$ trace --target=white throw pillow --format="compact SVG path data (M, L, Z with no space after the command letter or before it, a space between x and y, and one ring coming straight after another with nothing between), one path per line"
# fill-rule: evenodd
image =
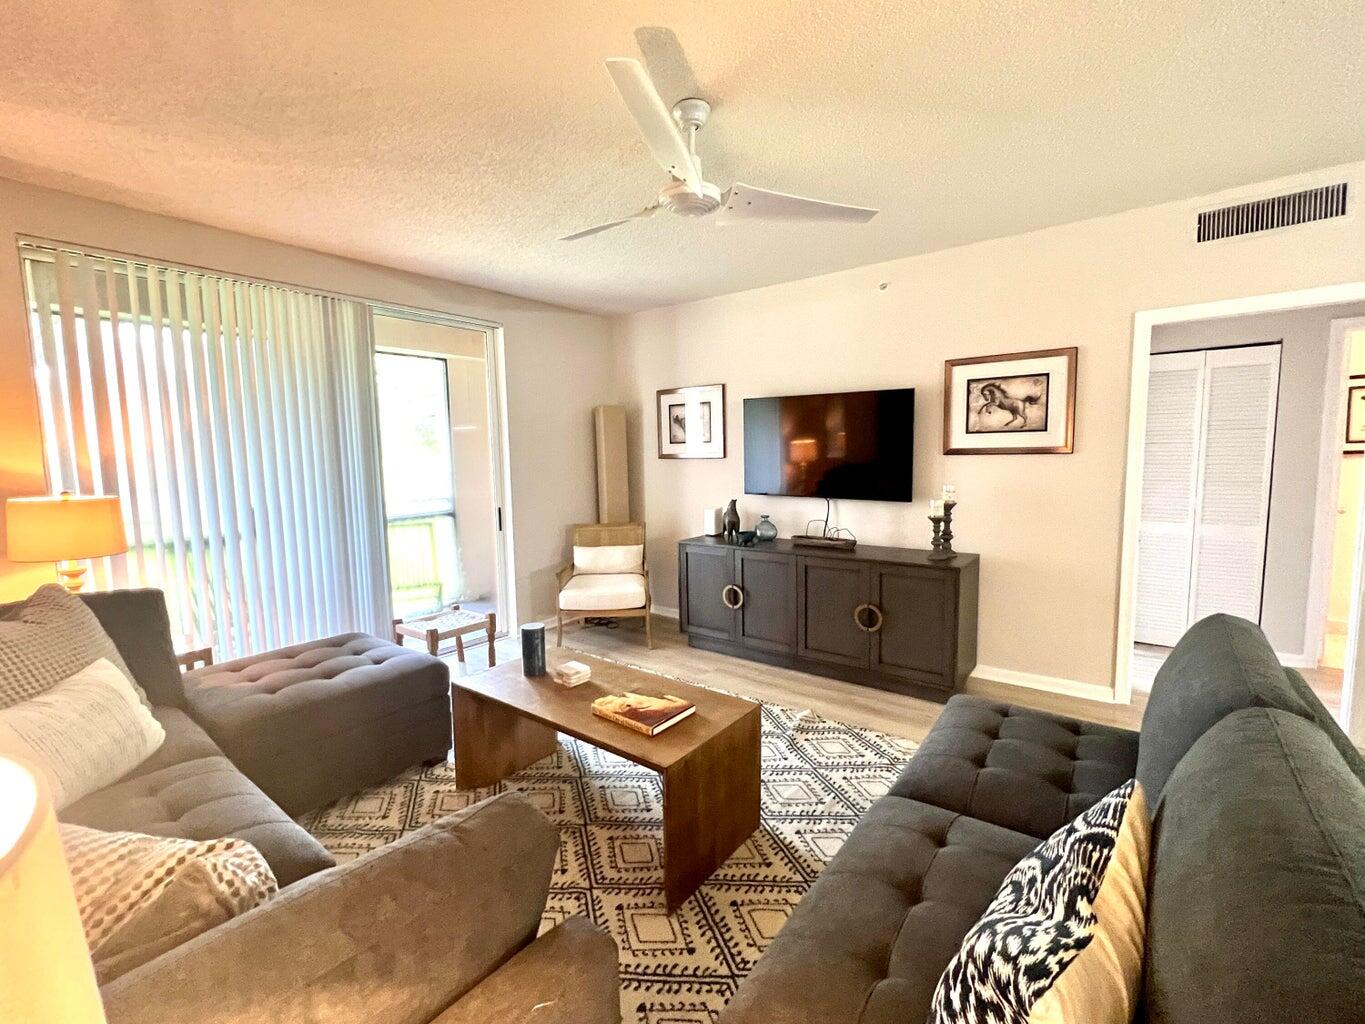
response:
M79 911L101 985L269 899L279 888L273 873L259 851L243 839L227 838L199 842L175 837L158 837L132 832L107 832L64 823L59 826Z
M102 657L45 692L0 711L0 753L31 763L44 774L58 810L126 775L159 748L165 739L165 731L144 705L125 674L109 660Z
M639 572L643 569L643 545L625 545L579 546L575 545L573 551L574 569L577 574L605 574Z

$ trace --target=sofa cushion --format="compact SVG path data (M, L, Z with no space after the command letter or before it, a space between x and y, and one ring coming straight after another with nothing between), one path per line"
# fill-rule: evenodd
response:
M44 776L58 810L130 773L162 745L165 738L164 729L141 700L131 680L107 658L101 658L45 692L0 711L0 753L31 763Z
M1280 1024L1290 1021L1338 1024L1360 1021L1365 1001L1365 790L1325 734L1310 721L1278 709L1249 709L1226 716L1197 741L1170 777L1154 824L1146 957L1145 1020L1161 1024Z
M1131 1024L1142 977L1145 930L1146 879L1150 852L1149 814L1140 787L1131 779L1074 820L1066 824L1011 869L984 915L969 931L938 983L932 1006L930 1024L977 1024L984 1021Z
M1285 668L1284 672L1294 690L1308 707L1314 721L1325 733L1341 755L1347 767L1365 784L1365 757L1342 729L1335 717L1325 706L1300 673L1292 668Z
M107 659L132 681L133 677L116 646L89 608L77 597L55 583L39 587L27 600L0 607L0 708L9 707L43 693L101 658Z
M368 635L351 633L196 669L183 677L189 709L233 762L288 812L297 815L389 777L422 761L445 756L450 746L449 668L438 659Z
M70 872L77 905L100 985L263 902L277 891L277 882L261 854L248 843L237 838L200 841L122 831L112 832L66 823L60 825L62 846Z
M133 679L146 694L151 704L184 708L180 665L176 662L167 609L163 592L153 587L82 593L79 597L93 613L120 653Z
M206 734L180 709L158 707L153 712L167 734L161 749L125 778L70 805L59 815L63 821L109 831L131 831L201 840L233 836L248 841L265 857L281 887L336 864L330 854L223 755Z
M1199 621L1184 634L1156 674L1142 722L1136 774L1154 808L1158 805L1168 776L1201 735L1228 714L1251 707L1278 708L1312 720L1312 710L1293 687L1260 629L1244 619L1220 613Z
M573 576L559 593L559 607L566 611L600 611L642 608L646 602L645 576L635 573L594 573Z
M1134 775L1138 748L1137 732L1080 721L970 695L954 695L890 792L955 811L1040 838L1045 838Z
M901 1024L925 1021L937 981L968 931L990 903L1006 873L1038 844L1033 837L903 797L886 796L872 806L793 913L720 1018L723 1024L845 1024Z

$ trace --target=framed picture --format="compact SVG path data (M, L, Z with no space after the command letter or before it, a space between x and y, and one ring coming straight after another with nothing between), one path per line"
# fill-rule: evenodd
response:
M697 458L720 459L726 457L725 436L725 385L715 384L657 391L658 439L658 457L663 458Z
M1344 454L1357 454L1365 450L1365 377L1352 374L1347 393L1345 443Z
M1074 438L1077 347L950 360L945 362L943 454L1015 454L1072 453Z

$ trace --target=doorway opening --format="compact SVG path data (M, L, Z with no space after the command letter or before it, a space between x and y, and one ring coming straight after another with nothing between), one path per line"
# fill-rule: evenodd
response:
M494 329L389 310L375 310L376 373L391 593L395 618L409 618L458 604L462 609L497 614L500 636L510 625L504 491L500 454L501 422Z
M1361 327L1360 373L1365 374L1365 283L1141 313L1136 319L1115 680L1118 700L1147 689L1176 640L1192 622L1219 611L1234 614L1260 624L1283 666L1298 672L1349 732L1355 659L1352 644L1362 602L1360 505L1365 458L1352 456L1344 443L1354 334L1340 326L1347 322ZM1365 381L1360 396L1361 451L1365 451Z

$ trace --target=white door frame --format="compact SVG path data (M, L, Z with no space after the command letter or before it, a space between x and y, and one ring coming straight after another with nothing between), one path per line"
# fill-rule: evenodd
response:
M510 481L510 440L506 416L507 396L505 373L505 343L502 325L469 317L374 303L373 314L434 324L483 333L488 401L490 478L497 525L496 559L498 635L514 633L519 627L516 615L513 521ZM448 354L430 349L385 346L383 350L425 356L448 357Z
M1137 545L1140 516L1152 331L1159 325L1224 318L1354 302L1365 301L1365 281L1298 290L1137 312L1135 316L1130 372L1129 415L1119 579L1119 593L1114 666L1114 695L1117 703L1131 703L1132 690L1130 667L1134 635Z
M1321 656L1329 607L1334 551L1336 512L1339 502L1341 450L1345 427L1346 397L1346 382L1349 371L1346 344L1348 332L1365 328L1365 316L1331 320L1325 377L1324 399L1316 498L1307 615L1303 650L1305 655L1316 660Z

